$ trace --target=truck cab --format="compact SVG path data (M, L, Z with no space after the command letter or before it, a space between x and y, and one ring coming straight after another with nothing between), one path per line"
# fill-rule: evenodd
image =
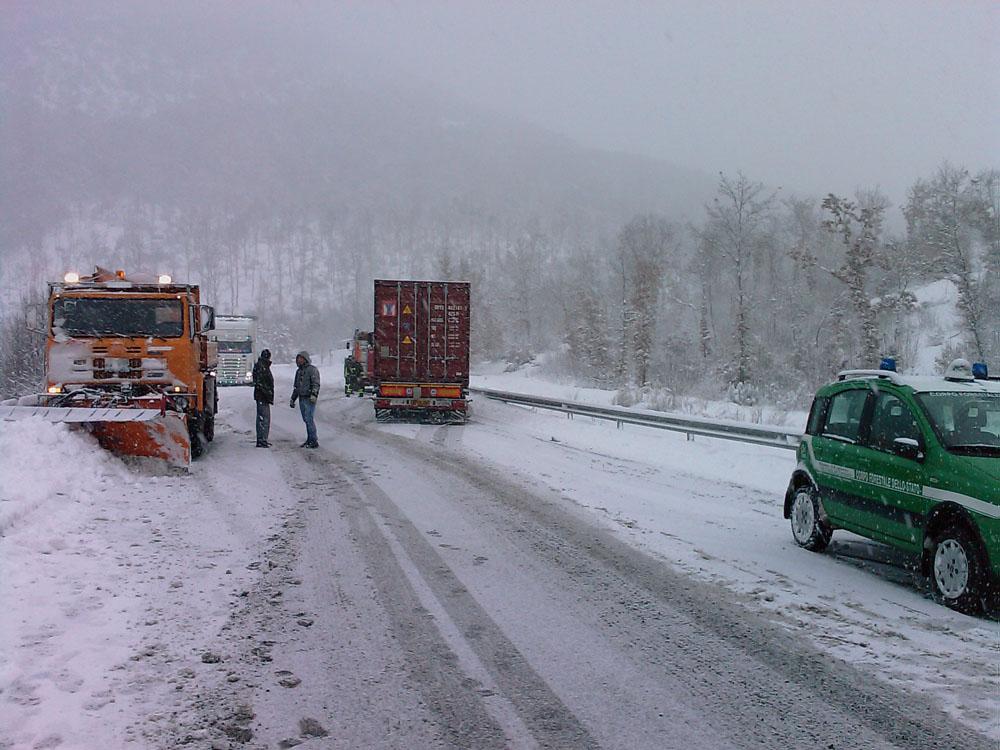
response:
M218 382L220 386L252 385L252 370L259 353L256 318L252 316L234 315L220 315L216 316L212 338L216 341L218 349Z

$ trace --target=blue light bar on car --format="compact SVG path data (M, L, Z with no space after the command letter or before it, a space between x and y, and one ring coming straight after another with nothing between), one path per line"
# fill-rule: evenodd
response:
M895 358L891 357L883 357L880 362L879 369L888 371L897 372L896 362Z
M987 364L982 362L977 362L972 364L972 369L973 377L977 379L981 379L985 380L989 378Z

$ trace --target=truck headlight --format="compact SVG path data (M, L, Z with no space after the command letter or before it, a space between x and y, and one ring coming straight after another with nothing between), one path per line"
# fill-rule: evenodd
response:
M248 380L252 379L252 373L253 372L249 371L245 373L245 374L246 379Z
M188 401L187 397L183 396L177 396L173 398L173 403L175 407L180 411L185 411L188 406Z

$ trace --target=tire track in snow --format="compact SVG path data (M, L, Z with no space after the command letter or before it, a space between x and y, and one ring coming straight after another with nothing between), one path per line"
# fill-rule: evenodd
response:
M418 460L440 486L466 486L464 503L487 524L505 534L529 556L545 558L563 582L605 617L610 639L625 649L628 656L662 668L665 678L680 681L706 714L706 721L729 734L734 746L801 746L829 738L838 747L865 747L992 748L987 738L955 722L919 695L876 682L859 670L830 657L793 634L743 607L740 596L681 574L569 511L555 496L542 496L477 461L355 421L348 428L354 436L381 444L382 451ZM788 716L807 717L800 724L786 720Z
M501 730L500 735L483 738L456 737L458 747L558 747L595 748L599 745L532 668L529 663L461 583L423 534L405 517L391 499L355 465L324 453L309 455L309 462L318 471L346 477L354 492L354 502L343 502L354 529L363 536L380 598L404 637L414 629L418 632L410 668L420 684L438 692L430 702L442 712L442 729L450 734L464 729L476 712L452 709L449 704L473 701L488 713L489 723L477 718L472 724L492 725ZM447 674L447 694L440 695L441 669ZM403 607L399 602L412 600Z

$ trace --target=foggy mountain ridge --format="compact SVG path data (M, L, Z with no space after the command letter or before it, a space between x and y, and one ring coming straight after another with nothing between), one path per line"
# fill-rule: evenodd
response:
M797 196L786 180L779 194L732 162L712 176L646 157L586 148L568 137L499 111L510 93L482 70L469 71L485 90L457 95L426 66L409 68L373 45L383 27L359 23L351 40L352 18L298 4L172 5L94 1L51 6L17 3L1 18L0 93L3 99L0 200L0 322L14 332L21 307L65 271L105 267L162 272L195 284L219 311L259 314L265 340L275 352L329 348L330 341L371 324L372 278L461 278L474 283L474 354L518 366L545 352L558 353L553 366L583 382L626 388L664 387L749 403L795 401L826 375L849 365L877 363L876 351L914 351L913 290L944 279L953 279L962 327L940 356L974 349L986 357L1000 347L994 322L1000 305L1000 229L996 171L979 162L915 174L906 201L893 204L869 190L853 201ZM664 107L644 116L634 103L596 87L601 56L587 47L589 66L573 68L590 102L606 106L608 118L623 111L651 129L676 123L708 133L745 120L696 119L678 82L645 93ZM712 138L699 163L718 164L726 152ZM553 71L532 68L516 82L525 86ZM578 126L582 109L566 112L565 133ZM788 123L767 127L796 145ZM737 104L721 88L696 92ZM743 129L745 152L754 148L756 133ZM37 379L37 368L25 367L22 384ZM892 227L896 211L905 215L906 227ZM847 159L864 172L859 153Z
M450 213L456 209L515 220L577 214L599 229L612 229L637 212L657 211L678 219L698 213L714 188L714 178L649 158L586 149L555 133L466 103L409 80L370 70L370 76L335 65L310 79L308 70L274 58L199 52L187 59L156 47L122 55L118 40L97 36L83 42L64 36L43 37L31 49L8 55L0 81L6 104L5 146L0 157L3 173L16 176L1 189L5 247L34 242L66 213L66 206L137 200L170 208L215 205L266 213L269 207L292 207L310 214L338 206Z

